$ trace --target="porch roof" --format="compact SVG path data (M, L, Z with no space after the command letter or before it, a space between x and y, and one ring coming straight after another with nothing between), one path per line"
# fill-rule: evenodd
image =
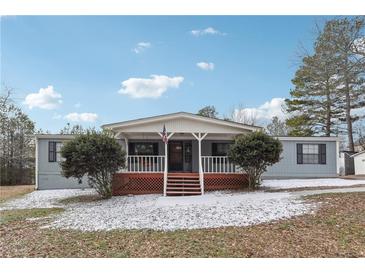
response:
M247 125L245 124L229 121L213 118L205 117L190 113L184 112L177 112L179 113L174 113L138 119L115 123L103 125L102 128L112 130L116 132L134 133L153 132L161 132L164 125L166 126L166 132L187 133L199 132L218 133L237 134L260 130L263 129L260 127Z

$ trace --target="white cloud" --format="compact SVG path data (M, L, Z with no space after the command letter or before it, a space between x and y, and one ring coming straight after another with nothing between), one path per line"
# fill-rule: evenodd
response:
M149 42L140 42L131 50L133 51L137 54L141 53L142 52L151 47L151 43Z
M130 78L122 82L122 88L117 93L128 95L133 98L157 98L167 91L168 88L178 88L181 83L183 82L184 78L180 76L173 77L169 77L164 75L151 75L150 78Z
M70 121L75 122L94 122L97 120L98 116L96 113L79 113L73 112L75 113L70 113L65 116L64 118Z
M193 30L190 32L193 36L197 36L210 35L226 35L226 33L220 32L221 31L215 29L212 27L207 27L209 28Z
M39 93L31 93L26 96L24 103L25 104L31 109L37 107L43 109L54 109L61 105L62 103L62 95L58 93L54 90L53 86L49 86L46 88L42 88L37 92Z
M198 65L196 66L203 70L214 70L215 65L213 64L215 63L209 62L199 62L195 65Z
M285 98L273 98L269 101L268 101L261 105L255 108L247 108L235 109L234 112L234 120L235 120L239 122L243 122L245 121L240 121L244 118L250 120L256 120L264 122L268 122L269 121L275 116L276 116L280 119L282 119L286 118L286 114L283 111L282 106L284 103Z

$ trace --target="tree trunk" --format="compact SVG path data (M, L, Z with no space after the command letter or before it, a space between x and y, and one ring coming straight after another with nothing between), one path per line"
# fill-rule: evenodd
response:
M325 135L329 137L331 134L331 104L330 91L328 87L327 86L326 93L326 100L327 98L326 107L326 122Z
M346 121L347 127L348 143L348 147L349 151L354 151L353 131L352 127L351 112L351 107L350 90L349 83L347 77L347 72L345 75L345 107Z

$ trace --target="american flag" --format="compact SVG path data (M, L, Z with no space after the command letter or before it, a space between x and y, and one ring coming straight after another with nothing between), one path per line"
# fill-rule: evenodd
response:
M162 140L166 145L168 142L168 141L166 129L165 124L163 127L163 130L161 134L162 134Z

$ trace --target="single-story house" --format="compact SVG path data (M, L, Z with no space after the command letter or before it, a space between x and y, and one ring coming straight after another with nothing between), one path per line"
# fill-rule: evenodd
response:
M169 114L103 125L102 128L111 130L115 133L115 137L122 146L126 152L126 168L116 174L113 183L113 195L134 194L159 193L166 195L193 194L202 194L206 191L225 189L237 189L246 183L246 176L227 158L227 151L235 136L263 129L261 127L246 125L241 123L206 117L184 112ZM338 137L277 137L283 144L282 158L280 162L270 167L264 175L267 178L297 178L320 177L336 177L338 173L338 165L339 141ZM83 188L88 186L87 179L80 181L63 178L58 162L61 161L60 150L62 143L75 137L71 135L60 135L47 134L36 136L36 189ZM166 129L167 142L162 142L162 128Z
M351 156L354 160L355 175L365 175L365 150L360 152L359 152Z

